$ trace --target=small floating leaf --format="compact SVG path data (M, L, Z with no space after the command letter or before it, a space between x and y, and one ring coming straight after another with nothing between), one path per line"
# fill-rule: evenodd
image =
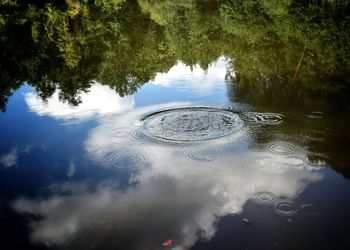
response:
M170 246L173 242L173 240L169 239L167 240L162 243L162 247L166 247Z

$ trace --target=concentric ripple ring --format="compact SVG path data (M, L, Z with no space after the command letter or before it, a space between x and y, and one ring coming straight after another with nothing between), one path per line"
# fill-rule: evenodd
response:
M252 112L248 112L244 114L244 120L248 122L263 124L270 125L278 125L282 123L283 121L283 117L281 114L273 113L262 113Z
M271 204L275 202L276 198L276 197L273 193L265 191L262 191L255 194L255 201L258 203L267 204Z
M192 159L198 161L212 161L216 160L220 158L224 155L224 151L220 149L216 148L208 148L206 149L198 150L188 153L188 156Z
M274 153L279 154L287 154L291 153L295 151L295 147L293 145L286 143L282 142L278 142L273 144L272 143L269 147L269 150Z
M136 167L138 166L145 161L145 157L143 155L134 153L125 153L127 154L123 154L115 156L112 160L112 165L123 168L127 168Z
M320 211L316 208L317 207L311 204L305 204L300 206L302 210L303 213L307 215L319 215L320 213Z
M297 209L296 205L292 202L286 201L279 201L275 206L275 212L280 215L285 216L291 216L296 215L298 210Z
M243 122L237 114L231 111L217 108L201 107L191 107L187 108L182 108L166 110L151 114L144 118L143 133L150 137L165 140L179 142L185 142L209 140L223 137L234 133L241 129L243 125Z

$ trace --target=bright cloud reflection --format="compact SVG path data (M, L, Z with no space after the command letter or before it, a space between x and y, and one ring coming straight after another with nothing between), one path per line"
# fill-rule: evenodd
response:
M107 86L104 86L98 83L96 83L91 86L88 93L82 93L81 98L82 102L77 106L73 106L67 103L63 103L59 98L59 91L56 91L45 103L36 93L29 93L25 94L25 100L30 110L40 116L49 116L56 119L69 120L79 120L79 121L88 119L96 115L104 115L114 113L121 113L132 109L134 105L133 96L120 97L114 90Z
M220 57L216 62L209 66L208 70L203 70L199 65L191 66L193 67L187 66L181 62L179 62L174 66L166 73L158 73L155 78L151 83L152 84L164 86L176 86L179 90L189 91L193 94L201 96L205 96L211 94L213 89L227 86L226 85L225 80L225 76L227 72L227 62L224 57Z
M7 153L0 156L0 165L2 165L6 168L8 168L12 167L16 165L18 160L18 152L17 148L12 148L11 151Z
M15 211L43 216L41 220L32 223L32 240L50 245L57 244L79 249L93 246L106 249L116 244L123 249L156 249L166 238L172 238L175 243L173 249L189 249L200 238L211 239L217 230L216 223L221 216L241 213L245 204L259 191L273 192L278 197L293 200L311 183L319 181L322 177L317 168L284 164L291 155L278 155L268 151L236 150L247 146L249 134L246 129L229 138L209 141L204 144L170 145L150 140L138 140L132 136L133 130L142 125L139 118L146 113L166 107L154 106L136 110L120 116L101 119L99 126L92 130L85 143L86 150L90 155L99 154L94 159L104 167L119 168L112 164L113 157L124 152L132 152L145 156L145 164L136 169L124 171L131 172L131 182L137 181L136 185L132 185L121 192L116 182L107 180L99 184L92 190L84 183L70 184L62 187L72 193L68 196L58 196L45 200L19 199L14 204ZM188 153L210 147L223 149L224 156L214 161L196 161L188 157ZM116 136L114 131L119 131L123 136ZM303 157L303 152L298 152L298 157ZM263 163L255 159L265 159ZM272 163L268 168L268 160ZM169 103L166 108L173 106ZM172 104L178 107L181 104Z

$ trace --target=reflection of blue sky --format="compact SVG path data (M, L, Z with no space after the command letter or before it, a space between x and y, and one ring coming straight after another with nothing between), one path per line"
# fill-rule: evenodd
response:
M27 92L23 95L30 111L37 115L50 117L56 119L72 122L80 122L93 117L126 112L132 109L135 105L139 106L176 101L188 101L207 104L214 103L224 105L228 104L225 77L227 65L225 58L220 58L206 70L201 69L199 65L191 67L185 65L179 62L166 73L158 73L153 81L146 84L133 96L120 97L116 92L107 86L103 86L98 83L93 84L88 93L80 93L82 103L77 106L73 106L67 103L62 102L59 98L59 89L44 102L34 91ZM163 94L159 95L160 91Z
M48 98L46 102L41 99L38 95L33 92L27 93L25 95L25 99L30 111L40 116L48 116L57 119L82 121L97 115L102 115L125 112L132 109L134 105L133 97L131 96L121 97L115 93L115 91L108 87L96 83L91 86L88 93L81 93L80 95L82 103L77 106L73 106L67 103L63 103L59 98L59 91L57 90L52 96Z
M155 78L138 91L135 102L137 106L141 106L172 101L188 101L204 103L227 104L227 91L225 79L227 64L225 58L221 57L206 70L201 69L199 65L191 67L179 62L171 68L168 72L162 73L158 73ZM151 96L154 98L143 98ZM159 93L163 93L160 96Z
M152 164L160 171L156 178L145 180L135 187L130 187L124 192L119 192L115 184L106 182L99 185L93 192L83 183L68 185L64 188L72 194L68 196L60 196L45 200L18 199L14 205L16 211L43 216L45 218L32 224L32 240L50 245L56 243L60 244L79 245L70 239L78 238L85 239L80 243L82 248L86 247L93 242L99 246L110 245L130 235L133 240L130 244L139 249L153 249L164 239L171 237L176 241L177 249L187 249L194 244L198 237L209 239L216 233L216 221L222 216L241 213L244 205L257 192L263 190L273 191L276 195L293 199L306 187L308 183L320 180L321 175L316 172L290 168L279 174L274 174L258 171L254 168L247 171L244 165L231 172L220 171L193 163L188 160L174 159L171 154L166 154L162 151L163 158L158 156L158 160ZM232 161L217 163L218 168L228 164ZM114 239L105 243L104 238ZM143 226L147 225L147 230L142 230Z
M110 247L114 244L120 242L136 249L156 249L164 239L172 238L175 242L173 250L188 249L199 239L210 239L216 234L218 220L226 215L242 213L245 205L258 191L268 191L283 199L295 200L312 183L320 181L323 177L319 168L311 167L291 160L290 155L278 155L266 150L256 151L250 147L254 131L248 131L246 127L234 135L201 143L184 145L168 144L151 140L138 140L132 136L136 129L142 127L141 119L147 113L171 108L202 104L221 104L228 102L225 78L227 64L222 58L205 72L197 66L192 69L178 62L168 73L159 73L153 81L143 86L134 96L120 97L111 88L95 83L89 93L82 94L82 104L76 107L60 102L57 91L45 104L31 89L25 89L24 94L25 103L31 112L22 115L23 123L12 120L7 121L8 138L15 141L15 135L24 135L22 144L15 142L11 145L22 145L40 143L51 146L44 152L37 152L36 160L31 159L33 175L48 186L50 181L47 175L59 173L70 181L61 186L62 193L45 199L19 198L14 201L13 206L17 212L37 215L41 218L31 223L31 239L35 242L43 243L48 245L61 244L73 249ZM114 156L129 152L143 155L145 159L144 165L134 169L123 169L111 163ZM6 149L0 156L0 163L6 167L16 166L21 155L31 151L31 147L17 146ZM188 157L188 153L207 148L219 148L225 152L224 156L212 162L199 162ZM81 145L87 155L91 156L93 167L80 161ZM58 121L76 121L81 125L59 126ZM305 159L306 152L300 150L293 154L297 157ZM131 239L131 242L123 243L124 239ZM9 129L12 124L19 127ZM45 167L51 170L47 172L43 171ZM90 118L98 118L90 123ZM122 186L129 182L130 186ZM91 189L91 182L95 187ZM12 104L8 107L13 110Z
M154 141L140 141L132 137L132 132L143 124L139 119L146 113L157 110L188 105L188 103L170 103L170 104L145 107L115 116L106 116L101 118L97 127L92 129L85 141L85 149L91 156L98 150L106 157L95 158L99 165L109 169L118 168L111 163L111 159L122 152L130 152L145 155L145 167L137 168L130 178L141 181L122 190L117 182L112 180L101 181L94 189L89 188L85 181L68 184L63 187L70 195L52 197L46 200L39 200L23 198L17 200L13 205L17 212L43 216L43 219L32 223L32 241L49 244L63 244L77 249L95 245L101 247L110 246L127 238L132 240L129 244L137 249L154 249L164 239L171 238L175 240L177 249L187 249L195 243L198 238L211 239L217 230L216 223L224 215L241 213L245 204L256 192L263 191L273 192L277 197L293 200L297 198L309 184L323 179L318 169L301 166L287 166L289 155L278 155L268 151L257 151L251 150L235 152L232 148L243 147L249 142L250 133L244 130L235 135L222 139L208 141L204 144L170 145ZM206 147L222 148L226 153L223 157L213 162L197 162L187 156L188 152L208 148ZM305 157L304 152L299 150L297 157ZM255 160L266 159L263 163ZM118 131L117 137L114 131Z
M175 86L180 91L185 91L190 92L194 95L202 96L206 96L212 94L214 89L220 88L225 86L225 75L227 71L227 61L222 57L217 60L216 62L209 66L208 70L203 70L199 65L195 65L191 67L179 62L174 66L166 73L158 73L153 81L150 82L150 84L163 86L166 87Z

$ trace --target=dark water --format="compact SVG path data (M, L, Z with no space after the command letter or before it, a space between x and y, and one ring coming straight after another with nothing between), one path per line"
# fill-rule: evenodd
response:
M170 249L347 249L350 220L350 131L350 84L350 8L347 1L210 1L66 1L58 5L43 1L0 1L0 107L0 249L161 249L164 241L171 239Z

